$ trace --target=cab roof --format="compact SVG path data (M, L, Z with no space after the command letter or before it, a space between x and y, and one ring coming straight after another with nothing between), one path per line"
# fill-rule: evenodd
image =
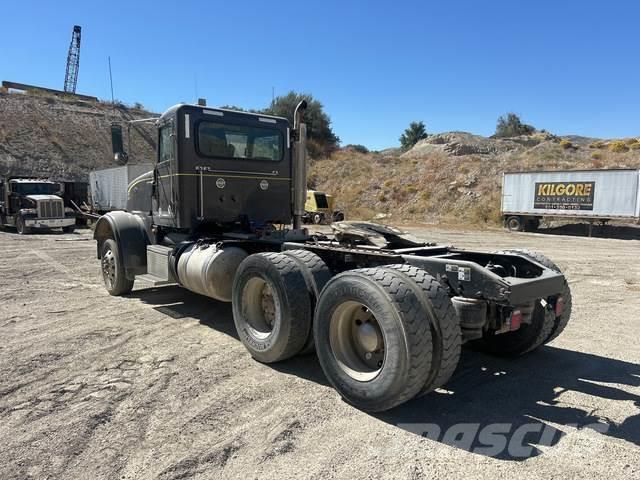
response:
M162 114L158 120L161 122L174 114L178 110L185 107L189 107L195 109L200 109L204 112L211 111L220 112L224 113L225 112L261 118L267 118L285 122L288 123L288 119L284 117L270 115L259 113L235 110L205 106L194 104L180 103L169 108Z

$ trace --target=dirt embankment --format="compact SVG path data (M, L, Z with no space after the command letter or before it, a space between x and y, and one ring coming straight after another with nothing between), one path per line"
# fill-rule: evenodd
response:
M0 93L0 175L33 175L68 180L86 181L91 170L116 166L112 158L110 128L111 123L149 117L155 115L143 110L118 106L114 107L108 103L85 101L72 98L62 98L44 95L9 93ZM130 143L125 131L125 144L129 149L131 163L154 161L156 140L154 129L149 125L137 124L131 128Z

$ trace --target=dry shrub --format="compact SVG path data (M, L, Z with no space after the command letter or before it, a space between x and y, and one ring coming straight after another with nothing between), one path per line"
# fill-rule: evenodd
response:
M618 141L611 142L609 145L609 150L615 153L619 153L626 152L630 149L629 148L625 142L620 140L616 140Z

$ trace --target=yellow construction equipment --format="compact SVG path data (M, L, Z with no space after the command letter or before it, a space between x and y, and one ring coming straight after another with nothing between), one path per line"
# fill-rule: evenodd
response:
M345 218L344 213L338 210L335 210L335 200L332 195L327 194L323 192L311 190L307 190L307 193L305 205L305 213L302 220L306 223L321 224L331 223L334 221L343 221Z

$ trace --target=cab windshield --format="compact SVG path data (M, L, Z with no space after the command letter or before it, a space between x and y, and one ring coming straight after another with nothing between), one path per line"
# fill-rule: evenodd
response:
M40 183L36 182L16 182L11 184L11 190L16 193L23 195L38 195L36 194L53 195L59 192L60 188L58 184L45 182Z
M279 129L236 125L208 122L201 122L198 126L197 146L200 154L207 157L230 159L244 159L274 161L280 161L283 156L283 135Z

